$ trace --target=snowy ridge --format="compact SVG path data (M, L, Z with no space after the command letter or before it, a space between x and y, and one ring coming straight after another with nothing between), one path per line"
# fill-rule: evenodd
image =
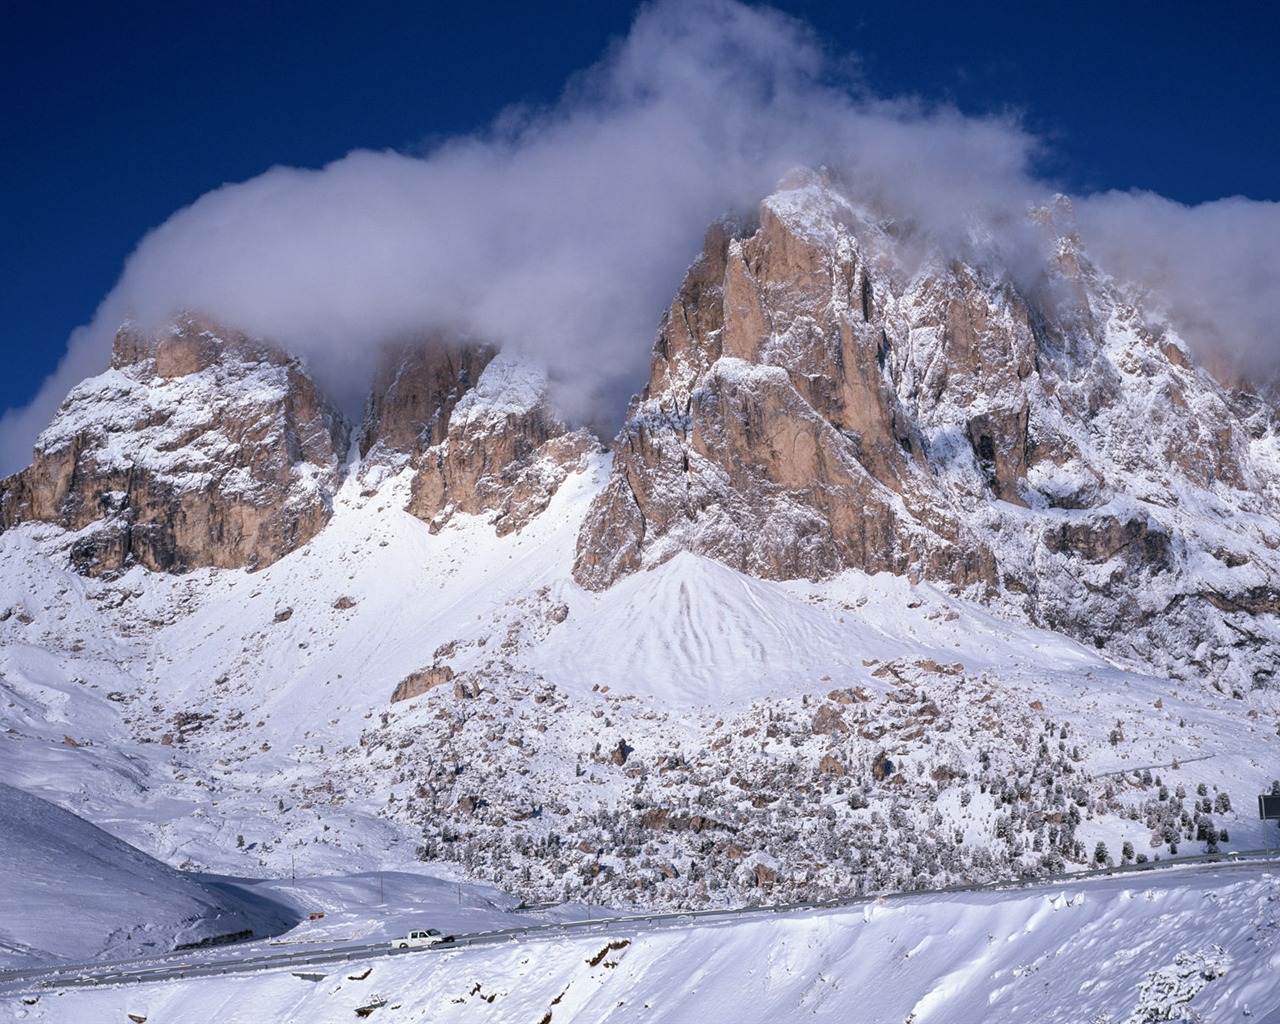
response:
M643 697L661 708L700 704L719 707L793 693L798 685L816 686L824 679L881 688L867 665L906 656L953 661L960 647L968 668L975 671L1003 668L1005 660L996 651L1025 644L1025 634L989 613L955 600L936 588L911 585L900 577L850 572L824 584L760 581L699 556L681 553L647 571L625 579L603 593L573 595L568 621L535 649L533 665L546 678L593 680ZM1106 669L1103 660L1047 632L1040 635L1045 651L1036 659L1040 669ZM904 617L900 610L910 603L929 609L919 616Z

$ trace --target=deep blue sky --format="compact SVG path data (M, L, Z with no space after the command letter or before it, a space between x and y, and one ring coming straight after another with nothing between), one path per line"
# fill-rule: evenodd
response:
M569 74L592 63L628 27L636 4L611 0L422 0L402 3L259 0L131 0L27 3L11 0L0 15L0 81L4 150L0 168L0 328L6 371L0 378L0 409L25 404L62 354L69 331L88 320L142 234L213 187L254 176L275 163L317 168L357 147L422 150L441 137L481 128L509 103L553 103ZM879 95L947 100L969 114L1016 109L1051 148L1042 171L1071 191L1142 188L1191 204L1235 194L1279 200L1280 5L1273 3L926 3L909 0L779 0L773 5L808 20L835 51L857 54L866 83Z

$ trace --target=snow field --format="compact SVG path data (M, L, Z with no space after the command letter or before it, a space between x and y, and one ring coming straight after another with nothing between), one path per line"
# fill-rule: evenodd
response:
M380 996L378 1019L393 1022L548 1021L735 1022L799 1018L888 1024L969 1021L1056 1024L1180 1019L1273 1021L1280 1015L1280 990L1273 982L1280 960L1280 884L1274 872L1235 867L1176 871L1176 881L1135 878L1067 882L1037 890L911 897L846 909L748 917L700 926L602 923L586 933L530 937L489 947L422 953L318 968L325 976L314 983L282 970L192 981L41 993L32 1004L10 995L0 1002L7 1019L61 1021L122 1018L127 1012L166 1021L342 1020Z
M1150 840L1176 818L1179 853L1203 852L1198 824L1167 813L1181 785L1188 817L1205 784L1215 828L1229 828L1228 849L1261 846L1251 797L1275 776L1276 700L1268 690L1237 697L1109 664L1095 651L927 586L850 572L824 584L759 582L687 554L591 595L570 580L573 537L606 468L603 458L562 486L549 509L520 533L498 539L485 521L461 516L438 534L402 512L409 478L353 472L336 498L334 521L308 545L261 572L203 570L172 579L135 569L112 581L82 579L66 569L67 534L27 525L1 537L0 684L5 695L0 758L23 788L59 802L172 865L254 878L422 869L421 855L491 879L523 897L645 907L769 903L1091 866L1098 841L1117 863L1126 840L1139 855L1170 857L1170 845ZM390 693L410 673L447 665L454 680L393 706Z

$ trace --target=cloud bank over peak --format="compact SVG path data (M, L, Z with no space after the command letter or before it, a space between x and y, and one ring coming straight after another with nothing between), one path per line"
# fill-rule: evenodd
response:
M1099 265L1118 279L1136 282L1147 291L1146 302L1151 312L1164 315L1197 350L1202 360L1217 372L1274 382L1280 374L1280 203L1256 201L1236 196L1189 207L1149 192L1110 192L1090 196L1075 203L1076 219L1085 248Z
M305 358L350 411L358 409L382 343L422 331L443 329L498 342L545 364L570 416L608 420L643 383L655 327L711 221L728 213L749 211L795 165L837 167L844 187L943 242L966 238L973 222L1009 223L1053 189L1031 171L1040 144L1010 116L968 117L949 107L874 97L849 73L850 61L827 53L809 28L784 14L727 1L711 3L659 3L640 10L628 36L568 83L561 101L548 109L512 108L483 134L451 140L422 156L358 150L318 171L276 167L250 180L211 191L143 238L91 323L73 333L65 361L31 404L0 419L0 472L18 469L69 386L106 366L112 334L126 317L157 325L181 309L196 309L252 334L270 337ZM1162 271L1173 288L1185 267L1170 255L1191 232L1214 237L1196 269L1238 284L1232 293L1250 330L1274 312L1277 292L1255 294L1221 225L1236 218L1232 207L1189 210L1156 197L1105 196L1076 203L1086 250L1095 235L1138 276ZM1251 265L1276 267L1280 230L1266 236L1249 227Z

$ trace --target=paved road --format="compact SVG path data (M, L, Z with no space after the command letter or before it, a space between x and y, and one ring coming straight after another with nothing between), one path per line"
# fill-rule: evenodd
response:
M454 941L422 949L394 950L385 942L335 945L266 953L227 945L218 953L199 949L146 960L0 971L0 992L12 993L42 988L97 986L210 977L254 971L287 969L308 974L307 969L384 957L425 953L582 931L639 924L683 923L844 907L942 894L1038 888L1139 872L1162 875L1168 870L1197 864L1221 867L1280 868L1276 861L1263 859L1266 851L1247 851L1229 855L1218 855L1130 865L1060 876L1052 879L1010 879L977 884L789 904L606 917L574 922L536 925L458 935Z

